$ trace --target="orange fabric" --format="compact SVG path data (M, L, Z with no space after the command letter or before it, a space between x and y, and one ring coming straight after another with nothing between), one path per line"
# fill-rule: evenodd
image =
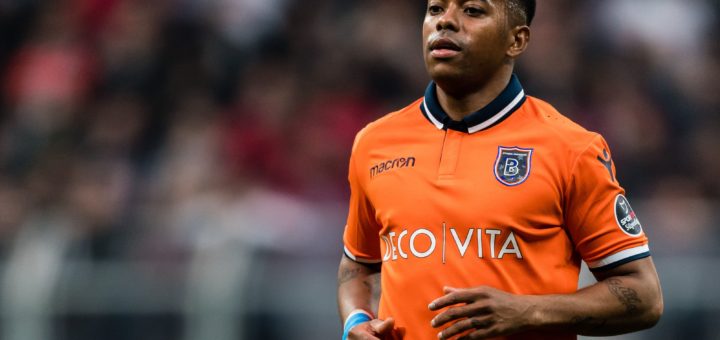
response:
M443 295L442 286L467 287L486 285L517 294L570 293L576 291L581 258L590 263L598 263L622 251L647 245L646 235L628 235L617 224L614 210L616 197L625 193L606 166L598 159L608 147L600 135L589 132L563 116L545 102L528 96L526 102L509 117L496 126L470 134L453 130L440 130L430 123L420 111L421 99L400 111L392 113L369 125L357 135L350 162L349 178L351 193L344 243L347 255L359 262L382 262L382 293L379 318L394 317L398 328L405 332L405 339L418 340L436 339L438 330L430 327L430 320L438 313L427 310L429 302ZM499 147L532 149L527 177L522 183L510 186L496 178ZM576 339L574 334L519 334L506 339Z

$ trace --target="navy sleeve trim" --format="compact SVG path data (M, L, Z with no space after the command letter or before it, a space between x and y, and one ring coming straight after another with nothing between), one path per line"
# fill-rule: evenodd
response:
M644 258L651 256L650 252L649 251L647 252L641 253L615 262L601 267L594 268L590 268L590 270L594 272L603 271L609 270L620 266L624 264Z

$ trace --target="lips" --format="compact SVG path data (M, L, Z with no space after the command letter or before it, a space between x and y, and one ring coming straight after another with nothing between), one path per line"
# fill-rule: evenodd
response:
M449 38L440 38L433 40L430 45L430 49L431 51L438 50L444 50L461 51L461 49L459 45L451 39Z
M456 42L449 38L445 37L441 37L434 40L430 43L429 47L431 56L437 59L448 59L453 57L459 54L462 49Z

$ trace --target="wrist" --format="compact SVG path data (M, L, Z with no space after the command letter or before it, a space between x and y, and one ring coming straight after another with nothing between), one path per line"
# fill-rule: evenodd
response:
M526 325L527 329L537 329L547 327L551 322L548 316L547 308L545 308L545 299L541 296L528 296L529 300L529 305L527 310Z
M372 314L362 309L356 309L349 314L345 320L344 325L343 335L342 339L345 340L352 329L356 326L363 323L371 321L374 318Z
M532 296L531 305L529 312L528 322L530 327L534 329L565 329L575 323L578 318L577 313L577 309L580 302L567 299L567 296L554 294L555 295L538 295Z

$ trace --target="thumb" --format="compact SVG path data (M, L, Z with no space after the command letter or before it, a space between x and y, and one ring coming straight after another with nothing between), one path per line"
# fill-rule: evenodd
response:
M394 328L394 319L392 318L388 318L384 320L373 320L373 322L371 322L371 326L375 332L379 334L383 334L387 333Z

